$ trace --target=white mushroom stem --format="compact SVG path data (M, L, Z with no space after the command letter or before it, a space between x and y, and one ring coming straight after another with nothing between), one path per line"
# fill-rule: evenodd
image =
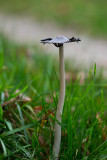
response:
M55 122L55 128L54 139L53 150L52 154L55 160L57 160L59 155L60 148L61 138L61 126L62 125L58 124L57 120L60 124L61 123L62 115L63 108L65 95L65 74L64 59L64 46L63 44L60 48L59 46L59 64L60 80L60 89L58 102L56 116L57 121Z

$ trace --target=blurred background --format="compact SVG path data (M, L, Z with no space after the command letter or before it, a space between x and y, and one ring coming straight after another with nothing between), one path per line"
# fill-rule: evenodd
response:
M77 38L79 37L82 41L78 44L65 44L65 58L69 60L71 64L75 67L81 69L89 70L92 65L96 63L98 68L102 68L104 71L104 75L106 75L107 63L107 1L105 0L101 1L101 0L61 0L53 0L55 1L49 0L28 0L24 1L20 0L10 0L6 1L0 0L0 31L5 37L10 39L17 43L29 45L30 44L37 45L41 48L42 52L49 53L49 54L58 56L58 49L51 45L44 45L40 44L40 39L50 37L54 37L58 35L62 35L66 36L71 37L73 36Z
M64 107L61 126L62 126L62 138L61 150L59 159L88 160L98 160L107 159L107 78L107 0L0 0L0 160L14 159L17 160L21 159L26 160L40 159L47 160L51 154L53 144L55 116L59 92L59 61L58 48L51 44L44 45L40 43L40 39L62 35L72 38L70 37L80 38L82 42L74 43L64 44L65 54L65 68L66 72L65 76L66 82L66 90Z

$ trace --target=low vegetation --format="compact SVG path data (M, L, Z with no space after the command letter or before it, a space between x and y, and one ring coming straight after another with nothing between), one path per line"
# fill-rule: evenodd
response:
M56 60L50 56L45 54L45 53L36 47L21 46L7 41L2 37L0 40L0 160L9 160L13 159L17 160L21 159L24 160L49 159L52 151L53 139L53 131L55 120L55 116L58 98L59 85L58 70L58 66ZM107 94L107 86L104 79L100 76L96 76L96 65L91 69L89 73L82 73L82 79L78 75L78 71L73 71L70 67L66 65L66 85L67 87L64 107L62 119L62 138L60 154L60 160L74 160L78 159L91 160L102 160L107 158L107 106L106 96Z

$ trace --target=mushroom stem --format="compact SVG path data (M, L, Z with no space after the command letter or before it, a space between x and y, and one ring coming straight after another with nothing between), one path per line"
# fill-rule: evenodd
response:
M56 160L58 159L60 149L61 137L61 125L57 123L59 122L60 123L61 123L62 115L63 108L65 95L65 74L64 59L64 46L63 44L60 48L59 46L59 64L60 80L60 89L58 103L57 107L56 116L57 121L55 122L55 126L54 141L52 155L54 158Z

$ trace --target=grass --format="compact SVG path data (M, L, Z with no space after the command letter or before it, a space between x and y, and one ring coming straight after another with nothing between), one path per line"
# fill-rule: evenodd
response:
M0 110L0 160L9 160L13 159L17 160L21 159L23 160L48 159L51 154L53 142L53 130L55 119L55 115L58 97L59 90L58 69L58 64L55 59L44 53L36 47L32 47L20 46L1 38L0 41ZM66 72L73 73L70 80L66 79L66 94L64 107L62 119L62 138L60 156L60 160L78 159L85 160L102 160L107 158L107 139L106 141L107 133L107 103L106 99L107 91L107 85L105 84L106 80L102 79L101 76L97 77L95 76L96 72L96 64L92 72L91 70L86 76L81 85L76 73L72 71L70 67L66 67Z
M15 14L17 15L18 14L22 16L22 15L29 16L33 17L42 21L52 21L56 22L62 26L69 27L72 29L76 29L75 28L79 31L83 31L84 32L89 33L95 36L96 35L107 37L107 19L106 21L107 13L107 2L106 0L100 1L102 0L79 0L81 1L75 0L71 0L73 1L68 0L64 1L66 0L59 1L55 0L54 1L46 0L45 1L41 0L37 1L38 0L28 0L24 1L20 0L10 0L5 3L1 0L0 1L0 8L1 12Z

